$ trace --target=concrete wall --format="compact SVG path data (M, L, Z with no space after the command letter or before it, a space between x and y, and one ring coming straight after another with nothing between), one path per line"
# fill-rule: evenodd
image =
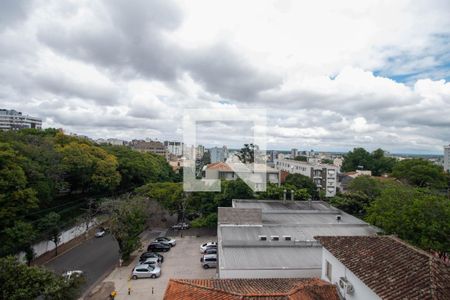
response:
M239 269L241 270L219 269L218 274L220 279L227 278L310 278L314 277L319 278L321 275L321 268L316 268L312 269L257 269L247 270Z
M321 279L334 284L339 287L339 277L345 277L353 285L354 289L354 293L350 294L345 294L343 290L339 288L342 296L347 300L370 300L381 299L367 286L354 274L349 270L327 250L323 247L322 254L322 264ZM326 260L332 265L332 271L331 282L326 275Z

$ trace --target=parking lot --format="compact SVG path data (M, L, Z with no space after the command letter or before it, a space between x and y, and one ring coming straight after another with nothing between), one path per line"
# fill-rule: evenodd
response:
M140 257L136 257L135 261L128 266L116 268L103 282L114 282L115 289L118 293L116 299L162 299L168 282L169 278L214 278L216 274L216 269L208 269L206 270L201 267L200 260L201 256L199 247L203 243L210 241L214 241L218 238L214 236L204 236L200 237L183 235L183 237L175 236L177 245L168 252L161 253L164 257L164 262L161 267L161 277L154 279L147 279L129 280L131 272ZM128 288L132 289L129 296L128 293Z

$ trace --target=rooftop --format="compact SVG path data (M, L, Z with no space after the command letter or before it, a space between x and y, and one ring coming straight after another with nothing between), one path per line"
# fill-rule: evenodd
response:
M257 224L262 225L262 216L261 209L255 208L242 208L222 207L218 207L218 219L221 224L234 224L239 225L246 224L248 225L253 224Z
M233 167L241 172L245 172L246 170L241 163L223 162L217 162L215 163L207 164L206 169L213 170L218 170L224 172L234 172L230 165L233 165ZM275 169L264 164L245 164L245 165L250 171L257 172L261 172L278 173L278 170Z
M321 300L338 300L339 298L335 286L318 279L290 278L272 278L270 279L178 279L170 279L164 298L167 300L175 299L196 300L202 300L217 299L226 300L251 299L280 300L284 299Z
M339 210L331 206L327 203L323 201L293 201L285 200L287 201L273 200L266 200L244 199L233 199L233 207L240 208L262 208L263 212L272 211L282 211L289 212L302 210L303 211L313 210L328 211L332 211L337 212Z
M450 299L450 266L437 258L426 252L416 248L392 236L320 236L315 238L320 241L323 246L380 297L384 299Z

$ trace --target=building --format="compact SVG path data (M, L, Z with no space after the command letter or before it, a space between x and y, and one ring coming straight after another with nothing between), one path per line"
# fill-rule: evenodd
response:
M30 128L41 129L42 127L42 121L40 118L34 117L27 115L23 115L22 113L15 110L0 109L0 130L17 130L26 128Z
M343 299L351 300L392 299L450 299L450 266L427 252L418 249L397 238L390 236L337 236L331 237L320 236L315 238L323 245L322 268L322 279L336 285Z
M168 155L167 151L163 143L162 143L158 141L150 141L136 140L132 140L130 143L131 148L138 151L143 152L148 152L167 157Z
M291 154L290 155L291 159L295 159L295 156L296 158L299 154L298 155L298 150L296 148L292 148L291 150Z
M444 170L450 172L450 143L448 146L444 146Z
M318 235L373 235L377 233L378 229L321 201L292 201L270 200L242 200L234 199L231 207L218 207L218 255L219 259L218 272L219 278L291 278L320 277L322 270L322 248L319 242L313 238Z
M338 171L336 166L327 164L314 164L307 162L285 159L277 159L275 162L275 167L277 170L287 172L293 174L300 174L309 177L313 180L317 187L324 191L326 197L333 197L336 195L337 179L337 175Z
M196 149L196 159L198 160L202 159L205 153L205 147L202 145L198 145Z
M271 279L232 279L228 280L214 279L170 279L163 299L166 300L176 300L180 299L187 300L208 300L212 299L231 300L251 299L256 300L260 299L263 300L297 300L301 299L306 300L340 300L339 296L336 289L333 285L318 279L292 278L275 278Z
M267 183L280 184L280 172L277 170L268 166L259 164L247 164L246 166L251 173L250 177L253 182L257 183L263 183L265 178ZM233 169L229 166L234 163L217 162L204 166L203 174L205 179L235 180L240 177L233 171ZM244 172L248 170L242 171Z
M209 149L210 157L210 162L212 163L223 162L227 159L229 155L228 150L226 146L224 146L220 148L218 147L216 147Z
M182 156L183 154L183 144L182 142L168 141L164 141L164 145L166 148L169 154L171 154L177 156Z
M96 140L96 143L101 144L106 144L119 146L123 146L127 144L127 141L113 138L111 138L105 139L101 138Z

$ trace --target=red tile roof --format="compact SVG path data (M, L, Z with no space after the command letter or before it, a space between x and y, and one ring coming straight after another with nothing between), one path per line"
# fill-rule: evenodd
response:
M330 237L319 236L315 237L323 246L380 297L384 299L450 299L450 266L444 262L430 254L414 247L392 236L348 236Z
M211 299L226 300L242 299L249 300L280 300L284 299L295 300L339 300L336 287L322 280L309 278L308 279L288 278L275 278L271 279L170 279L164 298L167 300L177 299L184 300L207 300Z
M222 171L226 171L230 172L234 171L229 167L229 165L223 162L215 162L217 163L212 163L207 165L208 170L209 169Z

